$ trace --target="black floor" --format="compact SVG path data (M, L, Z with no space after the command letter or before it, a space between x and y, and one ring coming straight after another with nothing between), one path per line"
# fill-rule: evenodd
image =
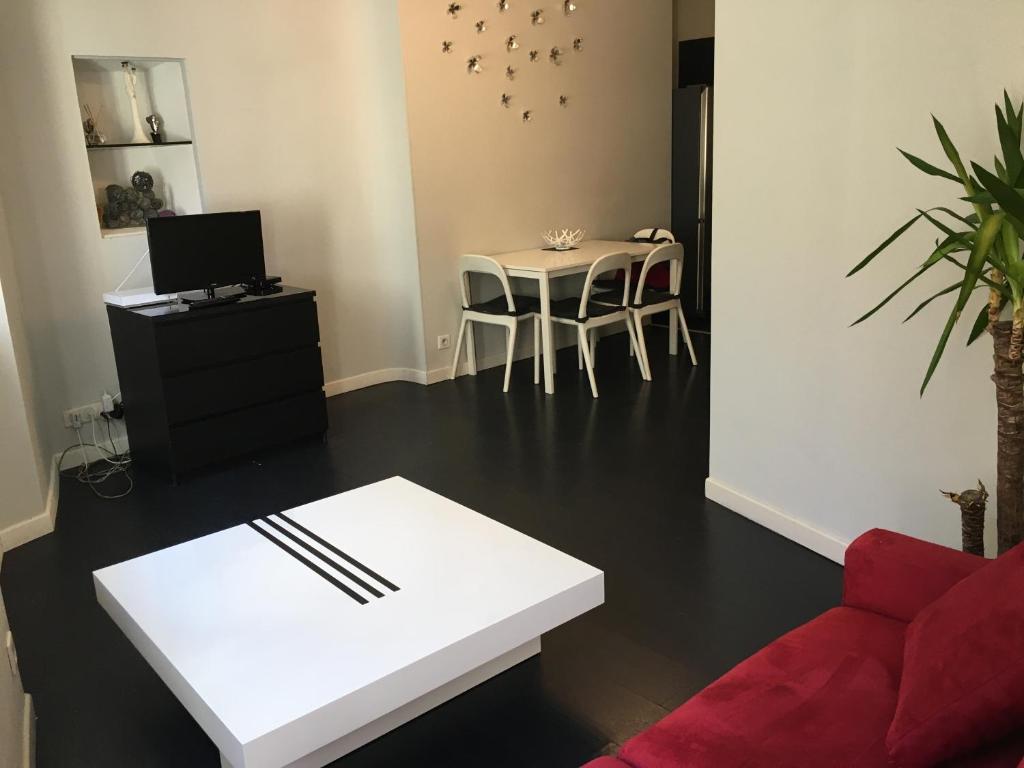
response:
M598 364L599 401L593 400L571 350L563 350L554 398L533 387L530 362L516 364L510 395L502 395L499 369L426 388L410 384L386 384L329 400L331 431L327 444L308 443L192 479L177 488L141 479L130 498L101 503L83 486L64 481L56 532L5 555L1 582L19 650L25 688L36 697L39 768L219 766L217 750L95 602L90 573L98 568L393 475L404 476L601 568L606 572L606 605L543 637L543 653L336 763L343 768L374 766L572 767L608 750L659 718L771 639L839 602L841 568L704 499L703 484L708 470L708 337L697 337L703 365L693 370L685 356L668 358L662 334L650 337L654 382L645 385L627 362L621 336L601 342Z

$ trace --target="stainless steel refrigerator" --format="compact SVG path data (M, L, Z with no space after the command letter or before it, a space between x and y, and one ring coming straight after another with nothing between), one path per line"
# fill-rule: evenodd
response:
M674 93L673 114L672 222L672 231L685 248L682 290L683 307L690 329L709 331L711 318L712 148L713 86L709 84L694 84L678 88Z

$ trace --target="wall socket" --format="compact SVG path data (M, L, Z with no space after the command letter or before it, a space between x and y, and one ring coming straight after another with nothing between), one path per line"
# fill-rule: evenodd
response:
M450 335L444 334L446 335L439 335L437 338L437 350L443 350L451 348L451 339Z
M79 428L84 425L90 423L99 419L102 412L102 403L97 402L91 404L67 410L63 414L64 424L66 428Z

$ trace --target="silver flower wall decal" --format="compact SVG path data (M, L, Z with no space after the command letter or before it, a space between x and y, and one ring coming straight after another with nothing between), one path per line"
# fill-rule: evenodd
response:
M573 40L573 49L578 52L583 50L583 38L578 37Z
M449 4L447 10L447 14L454 19L458 18L458 14L462 9L462 4L455 2Z
M507 65L505 73L507 79L511 81L515 80L517 72L516 68Z
M498 11L502 14L510 9L510 5L509 0L499 0L497 4Z
M577 10L577 6L574 0L564 0L564 11L565 15L570 15Z
M503 93L500 100L501 106L508 109L511 105L512 95L505 93Z
M545 20L543 10L539 9L535 10L531 13L531 18L532 24L536 26L544 24Z
M528 123L532 121L533 115L532 110L527 110L522 113L522 119L524 123Z
M505 44L507 52L511 52L518 49L520 46L518 40L518 36L514 34L508 37Z
M551 49L549 56L551 62L557 66L561 64L562 60L563 52L559 47L556 46Z
M482 67L481 63L482 57L478 55L470 57L467 61L467 70L469 74L478 74L482 72Z
M451 53L453 49L453 45L454 45L452 41L446 40L442 42L442 53L446 54Z
M475 27L478 34L485 32L487 28L486 21L484 20L480 20L476 22Z
M569 102L568 96L564 95L559 95L559 105L563 107L567 107Z
M529 53L529 58L530 62L537 62L539 59L539 51L535 50L531 50Z

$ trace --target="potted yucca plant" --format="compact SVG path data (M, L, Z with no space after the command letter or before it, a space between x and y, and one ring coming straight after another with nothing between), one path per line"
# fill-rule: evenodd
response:
M949 166L942 168L901 150L911 164L928 175L946 179L958 186L957 199L970 205L970 210L957 211L947 206L920 210L850 271L848 277L858 273L920 221L932 225L939 233L932 251L914 273L853 325L867 320L926 272L940 265L954 273L955 282L921 302L903 322L911 319L932 302L950 294L956 296L921 386L922 396L946 348L951 333L975 290L987 290L988 300L974 320L968 345L988 332L994 344L994 381L998 411L997 434L997 513L998 549L1001 554L1024 539L1024 374L1022 370L1022 348L1024 344L1024 261L1020 240L1024 230L1024 156L1021 145L1024 122L1024 103L1017 109L1005 92L1003 105L996 105L996 122L1002 157L995 157L992 170L972 162L970 172L942 124L933 117L934 126Z

